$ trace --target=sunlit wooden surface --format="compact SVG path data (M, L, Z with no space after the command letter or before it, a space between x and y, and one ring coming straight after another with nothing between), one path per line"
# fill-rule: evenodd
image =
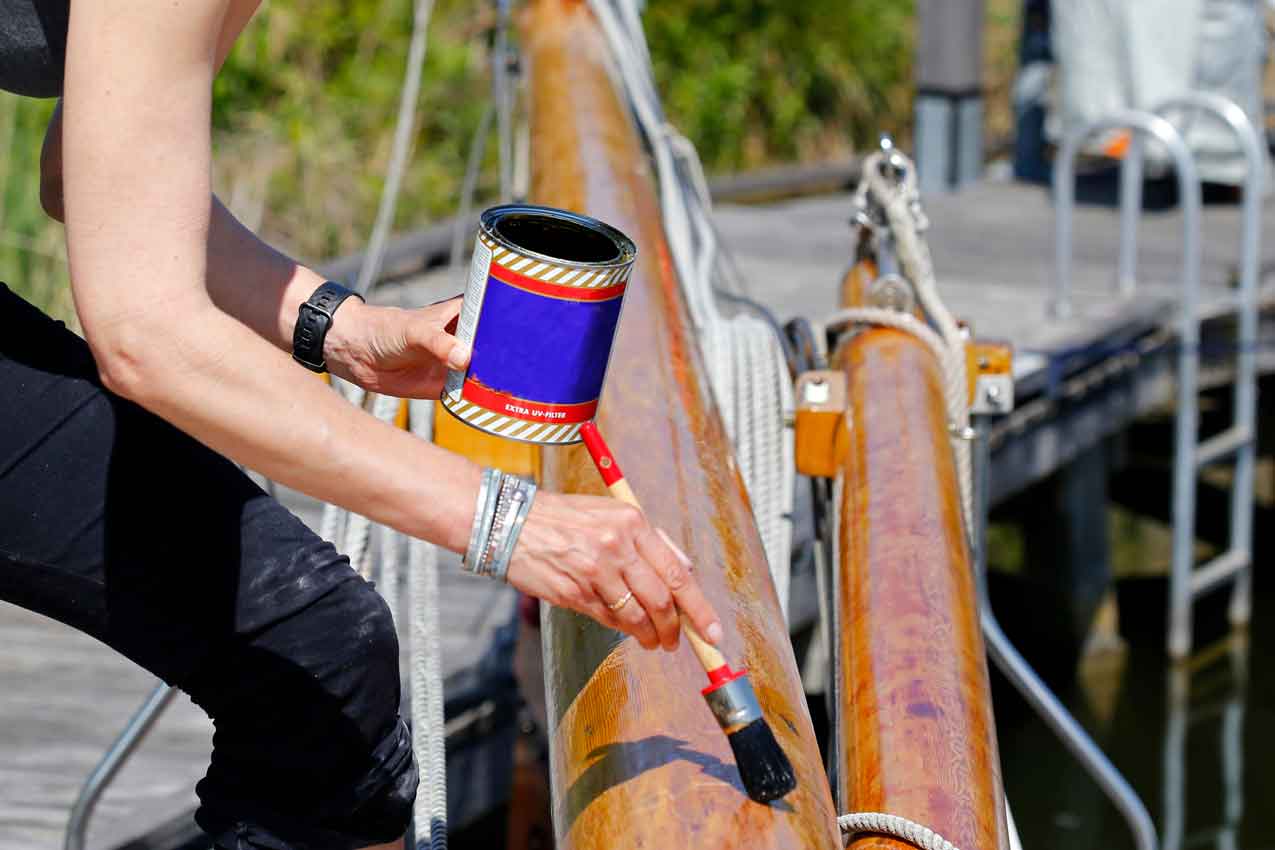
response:
M524 48L531 70L532 201L590 213L622 229L638 243L639 253L601 406L600 425L650 517L683 546L695 562L700 579L723 619L727 657L748 667L771 727L795 766L800 787L784 799L764 806L750 801L740 785L730 748L699 693L706 677L685 645L675 654L649 651L564 610L548 611L544 631L556 832L559 848L839 848L831 799L784 624L757 534L720 420L711 406L700 359L668 256L645 156L606 73L603 41L584 5L574 0L540 0L531 4L523 20ZM583 448L545 450L544 470L547 486L574 492L603 493L602 485Z
M849 336L833 357L848 379L850 445L842 477L838 553L835 685L840 714L835 736L838 804L843 811L882 812L906 817L932 828L959 847L993 850L1007 847L999 763L988 678L969 552L962 524L938 361L916 337L895 330L871 329ZM861 836L850 845L858 850L910 850L911 844L879 836ZM863 291L860 285L845 294L852 299Z

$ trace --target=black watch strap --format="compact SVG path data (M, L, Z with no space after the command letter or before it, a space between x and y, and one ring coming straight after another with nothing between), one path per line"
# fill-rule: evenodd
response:
M335 282L327 281L318 287L306 302L300 306L293 336L293 359L311 371L326 372L326 365L323 355L324 340L333 323L336 310L346 299L352 296L364 300L361 295Z

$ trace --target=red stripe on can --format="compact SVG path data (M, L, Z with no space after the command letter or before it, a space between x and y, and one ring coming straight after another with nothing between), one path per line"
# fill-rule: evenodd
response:
M598 404L597 400L572 404L554 404L527 400L494 390L467 378L462 387L462 398L490 411L526 421L553 424L572 424L593 418Z
M623 294L628 280L602 288L591 288L566 285L536 279L519 273L493 262L488 270L491 277L509 285L538 294L561 299L579 301L602 301L618 297Z

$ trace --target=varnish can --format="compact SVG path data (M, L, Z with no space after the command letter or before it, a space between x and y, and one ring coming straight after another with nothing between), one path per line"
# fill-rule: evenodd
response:
M455 336L473 347L471 361L466 372L449 371L441 402L448 411L471 426L494 435L539 444L578 443L580 426L594 417L604 380L625 291L636 255L636 245L620 231L593 218L553 208L528 205L504 205L483 212Z

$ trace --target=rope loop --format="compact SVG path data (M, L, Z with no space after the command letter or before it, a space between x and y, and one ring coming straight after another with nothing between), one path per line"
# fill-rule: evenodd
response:
M863 833L885 835L908 842L920 850L960 850L957 846L929 828L903 817L879 812L865 812L841 815L836 820L847 845L854 835Z
M909 158L890 145L883 144L883 149L865 157L860 183L854 196L856 222L874 232L887 231L892 238L902 271L915 290L921 310L927 322L916 321L908 313L880 308L855 308L835 313L832 319L891 327L917 335L936 356L944 375L944 395L951 432L956 438L953 449L966 532L972 538L973 518L972 463L969 441L963 437L970 427L964 334L939 294L931 256L922 234L930 225L921 205L915 166Z

